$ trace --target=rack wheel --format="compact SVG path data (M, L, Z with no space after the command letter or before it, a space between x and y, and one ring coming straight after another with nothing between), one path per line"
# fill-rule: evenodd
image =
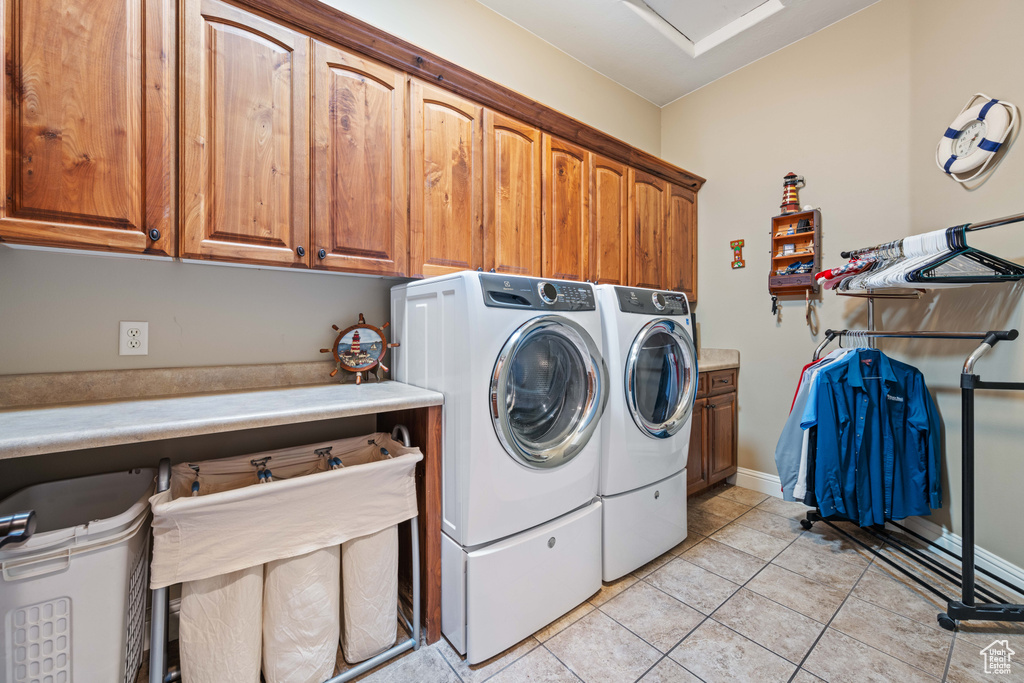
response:
M801 519L800 522L801 527L805 530L809 530L812 528L813 524L812 522L806 519Z
M956 628L956 622L950 617L945 613L939 613L937 616L937 621L940 627L948 631L954 631Z

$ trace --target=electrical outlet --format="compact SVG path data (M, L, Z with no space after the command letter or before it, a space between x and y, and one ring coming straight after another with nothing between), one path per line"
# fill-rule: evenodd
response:
M148 322L132 322L121 321L119 325L119 355L148 355Z

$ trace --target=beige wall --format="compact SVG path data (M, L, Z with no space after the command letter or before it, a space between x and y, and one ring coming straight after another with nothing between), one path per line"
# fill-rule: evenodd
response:
M474 0L320 0L328 4L466 68L655 155L660 151L660 109L652 103L586 66L533 34Z
M809 359L825 328L866 325L865 303L826 292L815 306L818 335L805 324L803 299L784 302L781 323L772 316L765 282L769 268L769 218L778 214L784 173L792 171L807 177L800 201L822 208L825 265L841 264L839 252L944 227L1023 211L1024 150L1013 149L989 182L971 193L958 186L935 168L934 149L938 138L969 96L977 91L1024 105L1024 44L1018 38L1024 22L1024 4L1013 0L885 0L867 9L673 103L663 110L662 155L669 161L700 172L709 179L699 198L699 316L705 346L739 348L742 360L739 395L740 466L775 474L773 451L801 368ZM978 543L1024 567L1024 527L1015 521L1024 511L1018 486L1024 479L1024 458L1020 457L1022 398L1004 395L978 398ZM939 290L916 302L884 302L878 305L878 327L890 329L978 329L1023 327L1019 286L984 285L960 290ZM959 530L960 442L959 369L972 344L944 342L888 342L881 348L923 369L946 425L946 507L933 520ZM1000 345L978 368L983 377L1024 379L1024 343ZM1024 261L1024 228L1017 226L977 233L970 241L1010 259ZM745 239L746 269L731 271L729 240ZM967 28L962 13L970 6L971 19Z

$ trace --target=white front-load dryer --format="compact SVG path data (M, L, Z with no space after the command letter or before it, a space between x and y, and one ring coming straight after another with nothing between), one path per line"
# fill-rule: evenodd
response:
M594 290L590 284L468 271L404 284L392 289L392 319L400 346L393 355L396 380L443 392L442 479L442 632L473 663L492 657L565 613L600 589L601 504L597 497L602 437L599 426L608 398L609 375L601 352L602 328Z
M596 287L603 323L604 354L610 369L610 392L608 408L602 423L602 452L599 492L603 505L603 549L602 572L604 581L613 581L666 552L686 538L686 466L689 450L691 418L698 382L697 354L693 340L688 301L683 293L606 285Z

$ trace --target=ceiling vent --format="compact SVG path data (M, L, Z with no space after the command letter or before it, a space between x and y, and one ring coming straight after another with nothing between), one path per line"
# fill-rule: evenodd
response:
M695 58L745 31L785 8L780 0L724 0L693 2L682 2L674 0L620 0L653 28L680 48L691 58Z

